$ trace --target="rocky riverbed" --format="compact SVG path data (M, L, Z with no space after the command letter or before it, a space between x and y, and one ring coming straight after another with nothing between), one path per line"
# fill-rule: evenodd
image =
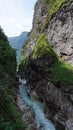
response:
M44 112L44 105L41 103L36 99L35 100L34 94L32 94L32 98L29 96L25 87L25 80L21 80L22 83L19 85L19 95L18 93L16 103L21 113L22 117L22 121L25 122L28 127L27 129L30 130L55 130L55 126L53 124L50 120L46 118L46 116Z
M37 130L35 123L35 116L33 111L32 108L27 105L20 96L18 93L17 97L17 101L16 102L19 109L21 113L22 117L22 121L25 122L28 127L29 130Z

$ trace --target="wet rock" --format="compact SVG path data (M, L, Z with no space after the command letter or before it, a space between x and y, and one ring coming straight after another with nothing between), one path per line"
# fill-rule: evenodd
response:
M73 130L73 119L68 119L66 122L65 126L65 130Z
M73 93L72 95L71 93L70 98L73 104Z
M33 111L32 108L27 105L26 104L20 97L19 94L17 100L17 105L20 110L20 111L22 115L22 121L27 124L28 128L28 130L40 130L44 129L44 125L37 124L37 121L35 120L35 116ZM44 119L44 121L45 121L45 120ZM46 124L46 123L45 122L45 124ZM46 128L47 128L47 127L46 126Z
M45 75L44 71L42 70L45 70L46 66L51 65L51 62L53 61L53 65L55 60L51 60L49 56L47 59L47 61L45 57L42 59L38 59L40 64L40 67L37 67L35 59L31 64L29 60L30 66L26 68L28 69L26 70L23 65L21 66L20 67L20 74L22 77L26 77L25 76L27 70L27 78L28 85L27 90L31 97L35 99L36 98L37 100L39 95L39 100L43 102L44 102L48 117L49 118L53 120L56 125L57 130L64 130L62 129L69 130L73 130L73 125L72 127L73 122L72 119L68 119L71 118L73 118L73 86L57 86L50 82L47 84L47 80L46 79L49 81L49 77L48 77L51 72L49 70L48 75ZM44 31L45 34L49 44L53 47L55 51L63 60L68 62L69 64L73 65L73 0L70 0L61 7L60 8L52 17L48 23ZM47 5L44 4L44 0L38 0L35 6L35 10L34 14L33 25L30 36L28 40L28 43L26 51L26 56L28 56L32 50L36 42L35 42L40 32L41 22L43 26L43 22L44 24L48 13L47 10ZM66 125L65 127L65 123L66 121ZM24 73L25 71L25 75ZM36 95L38 94L38 96ZM31 117L30 115L29 117Z
M20 97L18 94L17 98L17 101L16 102L19 109L22 115L22 121L25 122L30 130L36 130L35 120L35 116L33 110L31 109L32 108L27 105L26 104Z
M35 91L34 91L32 92L31 93L31 99L35 100L39 100L39 97Z
M46 88L45 94L45 98L46 106L47 104L50 109L51 107L51 111L54 115L55 114L60 111L62 115L62 116L66 116L64 118L66 117L67 118L71 117L69 118L73 117L73 107L70 101L71 100L68 100L66 96L65 96L63 92L61 92L61 90L51 83L49 82ZM53 104L53 108L52 106Z
M15 76L15 79L18 83L19 81L19 77L17 76Z

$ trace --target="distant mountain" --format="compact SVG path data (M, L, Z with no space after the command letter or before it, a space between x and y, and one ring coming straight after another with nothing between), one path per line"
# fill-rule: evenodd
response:
M25 41L26 39L27 41L28 33L29 32L22 32L19 36L13 37L8 37L9 44L13 47L11 48L15 48L16 49L17 57L17 62L20 62L21 58L21 52L22 46Z

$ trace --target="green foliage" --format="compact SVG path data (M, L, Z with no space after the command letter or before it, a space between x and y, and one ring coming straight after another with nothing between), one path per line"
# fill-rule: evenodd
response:
M3 69L2 65L0 65L0 77L4 77L5 76L4 67Z
M6 36L3 31L1 27L0 28L0 40L7 41L8 41Z
M20 123L22 122L19 123L19 122L15 124L13 124L9 121L6 120L2 117L0 117L0 130L25 130L26 126L25 128L24 124Z
M3 75L7 74L12 75L14 75L16 70L16 54L15 50L11 48L11 47L8 43L7 37L5 35L2 30L1 28L0 31L0 70L1 74L0 72L0 77Z
M29 40L26 40L23 45L22 48L21 54L24 55L27 47L28 41Z
M1 28L0 29L0 130L25 130L25 125L22 123L20 115L17 109L13 103L13 98L9 93L8 85L10 88L11 86L10 90L11 88L12 90L11 82L9 80L10 76L11 78L15 75L16 69L16 53L14 49L12 49L8 42L7 38Z
M13 103L13 99L11 95L9 95L5 87L4 87L0 85L0 129L3 130L25 130L26 127L25 126L21 121L21 118L19 113L17 109L14 105Z

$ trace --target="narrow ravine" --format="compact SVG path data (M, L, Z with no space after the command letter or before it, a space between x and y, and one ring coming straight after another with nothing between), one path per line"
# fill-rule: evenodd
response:
M28 95L25 88L26 80L25 79L23 80L19 79L21 83L19 86L20 97L24 100L22 101L25 101L28 106L29 104L30 108L31 106L35 114L35 121L37 129L38 130L40 126L41 127L42 125L42 129L40 130L55 130L55 126L51 123L51 121L46 118L44 113L43 110L43 105L40 103L31 99Z

